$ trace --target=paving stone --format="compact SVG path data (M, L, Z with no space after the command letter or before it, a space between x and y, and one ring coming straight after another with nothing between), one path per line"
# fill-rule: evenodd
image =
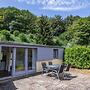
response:
M44 75L38 75L27 78L21 79L22 80L17 80L13 82L15 86L17 89L18 90L90 90L90 75L81 74L76 72L70 72L71 76L70 78L72 79L68 80L64 80L60 81L60 80L53 78L55 77L51 77Z

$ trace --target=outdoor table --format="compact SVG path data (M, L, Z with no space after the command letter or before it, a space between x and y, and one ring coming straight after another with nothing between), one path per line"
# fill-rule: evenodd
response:
M49 70L57 70L61 64L55 64L51 65L48 65L47 68Z
M47 65L47 69L50 70L58 70L61 65L62 64L54 64L52 65ZM64 67L64 70L67 66L66 64Z

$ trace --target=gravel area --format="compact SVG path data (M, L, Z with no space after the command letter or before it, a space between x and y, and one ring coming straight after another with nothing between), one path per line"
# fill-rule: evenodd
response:
M90 90L90 75L83 74L76 72L72 72L71 70L70 74L71 74L69 78L61 81L55 78L56 77L51 77L43 74L29 77L27 78L21 79L14 81L13 82L16 88L16 90Z

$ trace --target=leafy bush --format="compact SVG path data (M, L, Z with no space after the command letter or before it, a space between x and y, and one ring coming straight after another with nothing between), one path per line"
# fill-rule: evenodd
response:
M19 35L19 31L16 30L13 32L14 36L18 36Z
M29 42L25 34L24 33L20 33L19 36L20 40L23 42Z
M11 36L10 32L6 30L2 30L0 33L0 40L3 41L14 41L14 40Z
M67 30L68 34L66 34L67 38L66 39L68 38L69 41L69 42L73 43L72 42L75 44L80 45L86 45L90 44L90 20L87 20L87 18L83 18L79 19L77 21L73 22L73 24L67 28L69 29ZM69 38L67 37L71 37Z
M36 35L30 33L30 34L27 35L28 41L33 44L36 44L36 39L37 39Z
M76 68L80 68L89 69L90 67L90 48L83 46L75 46L71 48L66 48L65 51L65 62L66 64L70 64L74 67Z

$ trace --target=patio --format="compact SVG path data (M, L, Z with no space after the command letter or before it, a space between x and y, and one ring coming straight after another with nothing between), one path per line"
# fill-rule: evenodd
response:
M27 78L21 79L14 81L13 82L17 90L90 90L90 74L84 74L77 72L79 71L70 70L70 74L71 74L70 78L72 79L68 80L63 80L61 81L57 79L54 78L56 77L50 77L42 74L34 76L32 76Z

